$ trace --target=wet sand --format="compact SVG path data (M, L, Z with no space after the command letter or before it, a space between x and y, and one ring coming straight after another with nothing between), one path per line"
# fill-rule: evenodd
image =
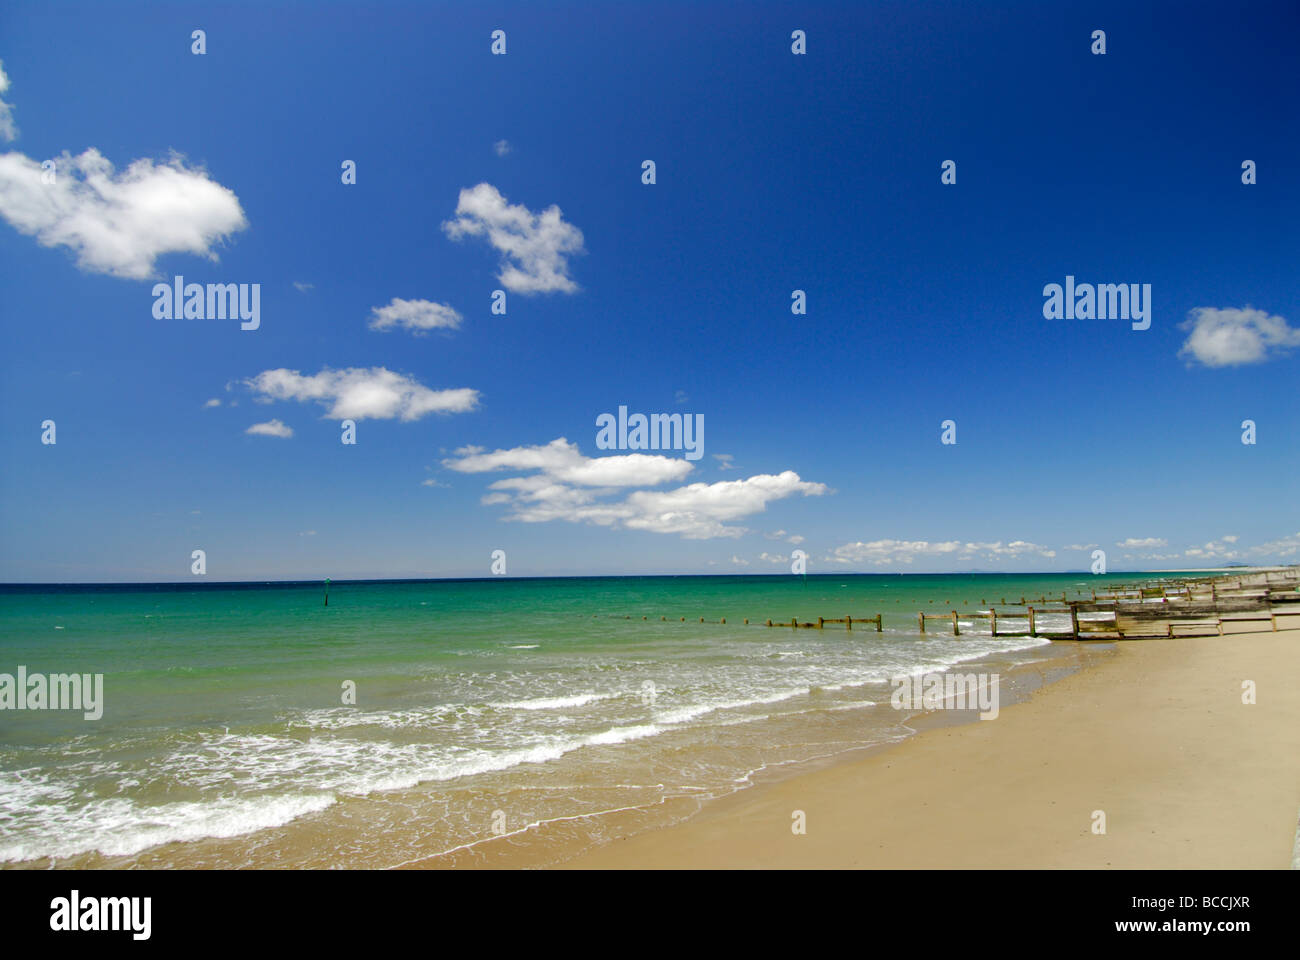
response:
M565 865L576 868L1288 868L1292 863L1300 795L1300 617L1279 620L1291 629L1213 637L1122 642L1116 655L1039 690L1026 702L1004 706L996 720L927 729L895 746L714 801L683 823L629 837L580 854ZM1254 681L1256 704L1243 704L1243 681ZM796 810L806 817L806 834L792 832ZM1105 833L1095 832L1099 811L1105 816Z

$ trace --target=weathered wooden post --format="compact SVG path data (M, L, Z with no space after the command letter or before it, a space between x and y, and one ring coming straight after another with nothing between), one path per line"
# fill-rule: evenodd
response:
M997 628L997 614L995 608L990 608L990 614L991 636L995 637L998 635Z
M819 629L824 629L824 618L819 616L818 618L817 627Z
M768 627L772 627L772 621L769 617L766 621L766 626Z
M1031 605L1028 609L1029 635L1032 637L1036 636L1035 610Z
M960 636L957 611L953 610L951 612L953 628L953 636Z
M1079 624L1076 604L1071 603L1070 607L1072 627L1072 635L1075 640L1079 635ZM1116 606L1117 614L1117 623L1118 621L1118 602Z
M925 617L924 612L918 612L918 620L920 632L923 634L925 633Z
M878 633L882 632L882 614L878 614L875 620L876 630Z
M846 631L851 631L852 627L852 619L851 615L846 615L845 619L846 627Z

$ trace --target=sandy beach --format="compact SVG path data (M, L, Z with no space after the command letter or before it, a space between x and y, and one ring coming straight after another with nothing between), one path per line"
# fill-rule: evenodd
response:
M1300 804L1300 687L1294 681L1300 662L1300 617L1286 617L1277 632L1231 632L1226 636L1122 642L1116 655L1037 691L1029 701L1005 706L994 720L928 729L893 747L719 799L683 823L609 843L566 863L570 868L1243 868L1284 869L1291 866ZM791 831L795 810L806 814L806 834ZM1243 682L1254 681L1256 703L1243 703ZM1093 832L1096 811L1105 812L1105 833Z

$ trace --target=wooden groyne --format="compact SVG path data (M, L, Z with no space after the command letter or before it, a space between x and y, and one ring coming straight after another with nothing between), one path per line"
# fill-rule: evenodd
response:
M1111 593L1099 595L1094 592L1092 601L1067 601L1059 607L1026 606L1024 611L999 612L996 608L973 613L917 614L922 634L928 619L952 620L953 636L960 636L959 619L988 619L992 636L1015 635L1074 640L1120 640L1165 637L1223 635L1225 624L1268 623L1271 630L1278 630L1278 616L1300 616L1300 570L1291 569L1168 584L1141 584L1113 587ZM1038 619L1044 615L1069 615L1070 630L1039 630ZM998 618L1027 621L1027 630L1015 628L999 630Z
M858 617L846 616L842 618L830 618L818 617L816 622L801 622L795 617L788 623L768 619L764 622L767 627L815 628L824 630L824 625L828 623L837 624L842 623L846 625L846 630L851 631L854 623L874 626L876 632L883 632L882 615L878 614L873 617Z
M1059 601L1041 596L1037 603L1022 596L1019 602L1002 599L1001 607L964 613L952 608L944 613L917 612L919 634L927 635L927 621L944 621L954 637L961 637L961 621L987 620L991 636L1027 636L1056 640L1123 640L1164 637L1223 635L1225 624L1268 623L1271 630L1278 630L1278 617L1300 616L1300 567L1191 579L1143 581L1132 584L1107 584L1105 594L1090 589L1091 599L1070 600L1064 591ZM768 619L753 624L771 627L824 629L826 624L842 624L851 632L855 624L883 633L883 614L868 617L846 616L802 621L795 616L788 621ZM1069 616L1069 629L1040 629L1041 618ZM698 623L728 624L725 617L711 621L699 616ZM1005 625L1007 619L1027 623L1027 627ZM750 618L743 618L743 625L751 625ZM684 623L688 617L675 618Z

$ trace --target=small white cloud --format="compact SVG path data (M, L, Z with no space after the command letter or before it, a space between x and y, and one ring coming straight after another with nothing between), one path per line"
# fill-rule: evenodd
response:
M294 435L294 431L277 418L266 422L254 424L246 430L246 434L282 438L289 438Z
M318 533L314 530L308 530L304 531L300 531L297 535L301 537L308 536L314 536Z
M497 156L503 157L512 152L513 148L511 144L506 139L502 139L494 142L493 149Z
M746 566L750 565L750 561L739 558L737 555L733 554L729 561L735 565Z
M1095 543L1089 543L1087 544L1072 544L1064 546L1062 549L1068 551L1088 551L1099 546Z
M203 404L203 408L206 409L219 407L222 405L222 401L218 398L211 398Z
M690 399L685 391L680 389L675 392L674 399L676 404L681 404L686 402Z
M398 326L419 336L433 329L458 329L462 321L462 316L448 304L437 303L426 300L406 300L395 297L388 306L372 308L372 318L369 323L369 330L386 331Z
M722 471L735 469L733 462L734 457L730 454L711 454L719 462L718 470Z
M439 481L435 478L425 478L421 483L421 486L437 488L449 488L450 485Z
M265 371L243 382L259 395L256 399L262 402L285 400L320 403L328 408L326 419L399 419L404 422L415 421L430 413L446 414L468 412L478 407L479 391L467 388L433 391L411 377L380 367L369 368L325 369L314 375L304 376L299 371L282 368Z
M1290 348L1300 345L1300 329L1291 328L1284 318L1248 306L1242 309L1194 308L1179 328L1192 331L1179 352L1179 357L1187 357L1208 367L1222 367L1255 364L1285 354Z
M1129 549L1146 549L1164 547L1168 545L1166 540L1162 538L1126 538L1125 540L1116 542L1117 547Z
M314 284L296 281L294 280L293 285L299 292L306 292L314 289Z
M41 164L17 152L0 155L0 214L21 233L34 236L43 247L65 246L75 253L81 270L133 279L145 279L154 275L156 257L170 253L188 253L216 260L213 247L248 224L235 192L211 180L203 170L187 167L179 156L160 164L148 159L135 160L121 174L93 147L74 158L65 152L57 161L57 180L49 185L41 182Z
M12 117L12 106L0 98L0 136L9 141L14 140L17 136L18 132ZM0 97L7 93L10 82L3 68L3 61L0 61Z
M521 204L510 205L495 187L485 182L460 191L455 219L443 223L443 229L451 239L458 240L466 236L484 236L503 257L498 279L506 289L523 294L558 292L573 293L579 288L569 275L568 255L583 253L583 234L577 227L564 221L560 207L553 205L537 215Z

